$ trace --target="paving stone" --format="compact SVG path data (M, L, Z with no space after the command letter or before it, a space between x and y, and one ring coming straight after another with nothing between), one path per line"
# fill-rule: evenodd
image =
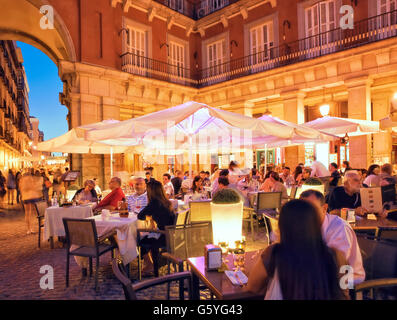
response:
M124 294L120 284L113 274L111 266L111 258L110 253L101 256L98 281L99 289L97 293L94 288L95 283L94 276L83 277L81 270L72 257L70 265L70 286L65 288L65 275L66 257L65 250L58 245L55 249L51 249L48 242L42 241L41 248L37 248L37 234L26 235L23 211L19 205L10 206L2 204L0 211L0 299L16 300L21 299L38 299L57 300L61 299L104 300L125 300ZM42 276L39 269L45 265L52 266L54 271L54 289L40 289L40 280ZM163 285L154 288L150 288L138 294L138 299L166 299L167 286ZM259 249L265 247L266 239L263 231L255 242L247 241L247 249ZM171 287L171 299L178 299L178 285L174 283ZM131 276L137 280L137 264L135 260L131 267ZM210 295L207 289L202 292L202 299L209 299ZM166 274L166 265L160 269L160 274ZM35 232L37 229L37 221L34 221Z

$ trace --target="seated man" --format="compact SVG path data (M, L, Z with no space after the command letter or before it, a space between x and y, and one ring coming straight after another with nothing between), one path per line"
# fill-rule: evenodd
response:
M212 184L212 188L211 192L212 196L217 192L219 187L218 180L221 177L226 177L228 179L229 174L229 170L228 169L224 169L220 171L218 171L218 177L216 178L215 179Z
M331 215L327 213L327 206L325 203L323 194L316 190L306 190L300 195L300 199L309 201L319 209L320 218L321 224L322 236L328 247L336 249L342 252L345 256L346 260L353 269L354 275L354 283L357 284L365 280L365 271L363 267L363 263L361 254L356 235L354 231L351 227L348 222L335 215Z
M229 181L227 177L226 176L222 176L218 178L218 187L217 191L218 191L228 188L229 184Z
M121 188L121 179L117 177L114 177L110 180L109 185L109 189L112 190L95 208L95 212L99 212L103 209L115 210L118 206L118 202L124 200L125 196Z
M91 202L97 202L98 198L97 194L95 190L95 182L92 180L86 180L84 183L84 188L82 188L77 191L72 199L72 201L78 201L80 205L81 204Z
M174 187L171 181L171 176L169 173L165 173L164 175L163 173L163 185L166 195L168 199L172 199L173 198L175 193L174 191Z
M361 185L360 178L356 171L351 170L346 172L344 177L345 181L343 186L336 187L329 196L328 203L329 213L339 215L340 209L344 208L355 209L355 214L360 215L364 215L366 212L365 208L361 207L360 189Z
M176 195L180 193L181 189L181 187L183 180L183 175L182 171L178 170L176 170L175 175L175 177L171 179L171 183L172 183L174 188L174 192Z
M135 192L135 193L131 195L126 197L126 198L128 205L128 211L131 212L135 210L135 211L140 212L140 210L147 206L148 200L147 198L146 185L145 179L141 177L135 177L133 180L133 184ZM141 208L137 208L137 204L139 207Z

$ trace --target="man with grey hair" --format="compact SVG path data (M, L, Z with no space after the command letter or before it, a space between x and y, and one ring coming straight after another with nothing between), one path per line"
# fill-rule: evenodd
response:
M121 188L121 179L117 177L114 177L110 180L109 185L109 189L112 191L94 208L95 212L99 212L103 209L115 210L118 206L118 202L124 200L125 196Z
M360 194L361 182L360 177L356 171L352 170L346 172L344 178L344 185L335 188L330 195L328 201L328 205L330 213L338 213L340 209L344 208L355 209L355 214L360 215L364 215L366 212L365 208L361 207L361 201Z
M146 188L146 183L144 178L140 177L135 177L132 179L135 192L135 193L131 195L126 197L126 199L128 203L128 211L130 212L134 211L139 213L144 207L146 207L148 202Z

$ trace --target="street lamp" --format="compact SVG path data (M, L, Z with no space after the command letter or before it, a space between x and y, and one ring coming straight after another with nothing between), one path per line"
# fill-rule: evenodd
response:
M324 104L319 107L320 112L323 117L328 115L330 110L330 105L328 104Z

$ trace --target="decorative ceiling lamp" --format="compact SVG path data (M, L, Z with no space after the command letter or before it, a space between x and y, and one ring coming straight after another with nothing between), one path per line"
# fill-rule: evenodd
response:
M330 107L330 105L326 103L325 102L325 88L324 86L323 97L323 102L322 104L319 108L321 115L324 117L328 115L329 115Z
M341 143L343 144L347 144L349 141L349 137L347 133L346 133L344 137L342 138L341 139Z

